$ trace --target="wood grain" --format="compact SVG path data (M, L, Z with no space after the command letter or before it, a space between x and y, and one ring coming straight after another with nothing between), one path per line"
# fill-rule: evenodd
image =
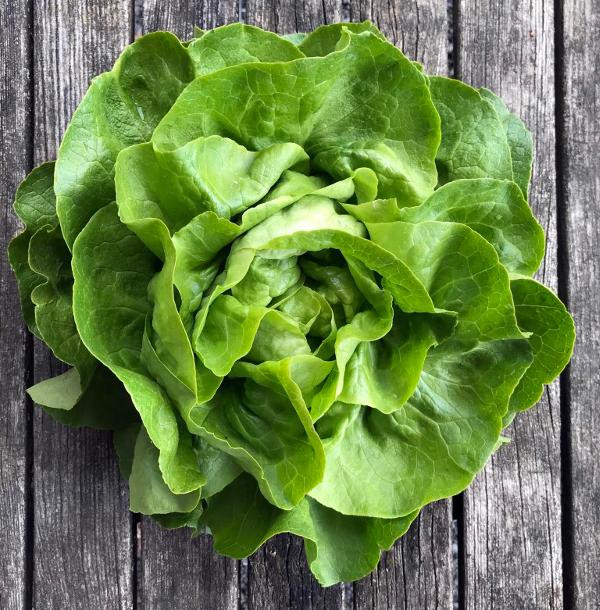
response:
M412 526L404 537L389 553L384 554L377 570L369 576L355 584L354 602L356 608L371 608L379 610L385 610L389 608L420 609L449 609L453 607L453 591L451 557L451 503L447 501L435 503L424 508L419 518Z
M518 417L506 433L513 441L497 453L465 494L465 525L466 567L465 599L467 608L562 608L560 420L560 393L557 381L548 388L539 404L532 410ZM524 120L533 134L535 145L534 172L530 200L535 214L546 231L547 253L538 277L545 285L557 290L557 220L555 164L554 49L554 25L553 4L542 0L503 0L493 3L462 0L457 25L460 33L457 53L458 77L475 86L486 86L500 95L511 109Z
M207 29L239 20L238 12L239 4L237 0L220 1L216 0L145 0L139 2L136 21L136 33L145 33L158 30L168 30L185 39L191 37L194 25Z
M249 610L283 609L298 610L329 610L351 607L352 588L338 585L323 589L317 582L307 567L302 539L289 535L279 535L267 542L248 560L248 581L247 598Z
M568 445L570 449L571 483L572 512L569 516L567 534L572 535L571 559L574 563L568 574L574 578L566 598L573 608L582 609L598 608L600 597L600 552L598 538L600 530L600 468L598 464L598 443L600 428L597 412L600 396L600 257L600 215L599 211L600 191L600 83L597 68L600 63L600 43L597 34L600 29L600 2L596 0L572 0L564 3L564 69L561 85L565 95L562 108L564 120L562 160L564 171L564 198L562 202L566 226L565 244L568 256L568 298L578 334L578 340L569 373L570 401L570 420Z
M12 209L15 189L30 168L31 158L31 132L29 111L31 91L29 64L30 51L29 26L30 17L28 3L21 0L10 0L0 4L0 199L1 210L0 235L0 302L2 306L0 329L0 394L2 402L0 413L0 607L10 610L23 608L26 600L26 520L29 479L27 459L28 446L27 429L28 409L25 398L25 389L29 356L28 342L21 316L16 284L6 256L6 246L21 226Z
M205 536L192 540L190 530L174 531L163 530L148 518L143 518L139 525L140 543L138 553L138 607L149 610L160 609L170 606L179 610L196 608L220 610L237 608L239 593L239 562L218 555L213 549L210 538ZM182 0L174 2L163 0L145 0L138 16L139 20L136 24L136 32L142 34L150 31L166 29L184 37L191 36L194 24L204 28L212 28L238 19L238 1L216 2L197 2Z
M110 435L89 430L70 429L55 422L37 407L34 413L34 548L33 602L36 608L133 608L132 585L131 519L128 512L125 486L120 482ZM131 14L129 0L94 1L83 3L72 0L42 0L34 4L34 65L35 85L34 160L36 164L55 157L58 144L73 111L81 99L92 77L112 66L119 53L129 43ZM44 345L35 342L35 382L48 378L63 370Z
M246 7L246 22L279 33L308 32L325 23L330 23L342 20L344 16L342 3L335 0L311 0L304 2L294 2L290 0L247 0Z
M138 608L150 610L172 608L178 610L231 610L238 608L238 562L218 555L212 548L211 537L203 535L192 540L189 529L173 531L164 530L149 519L145 519L140 523L139 552L140 562L138 588Z
M513 442L498 453L464 496L464 608L597 608L600 585L597 534L600 529L600 472L595 455L600 429L593 412L600 400L600 264L597 252L600 245L600 135L600 91L595 67L600 65L600 0L564 1L564 21L554 15L554 3L541 0L500 0L494 3L454 0L458 10L457 76L475 85L485 85L499 93L535 133L536 157L531 202L547 233L548 253L539 278L556 290L559 270L578 328L578 342L562 398L557 384L552 385L536 408L520 417L508 431ZM285 535L269 542L246 562L235 562L215 555L206 536L192 541L186 531L167 532L144 518L133 535L125 485L120 483L108 434L61 427L35 408L32 437L28 437L26 385L63 370L40 343L33 346L22 325L16 287L4 253L0 257L0 391L3 398L0 421L0 608L41 608L249 608L264 610L272 608L447 608L452 607L451 514L449 501L427 507L406 536L387 554L374 574L353 585L320 589L305 565L301 540ZM110 67L132 35L163 28L188 38L194 24L207 28L244 18L249 22L281 32L305 31L330 21L373 19L393 42L432 73L443 74L447 69L446 0L312 0L302 3L289 0L89 0L7 0L0 5L0 199L2 203L1 252L20 227L11 207L15 189L32 164L52 158L71 114L94 75ZM555 109L554 27L564 23L559 33L559 58L565 56L558 91L564 93ZM556 198L555 110L558 116L561 187ZM568 266L558 269L557 217L566 223L560 229ZM572 504L565 507L565 549L561 540L561 492ZM561 475L560 435L566 438L567 470ZM561 432L560 400L571 420ZM572 476L566 490L561 489L561 476ZM30 523L34 530L30 548L26 548ZM562 553L570 562L563 573ZM33 519L28 522L29 492Z
M302 558L301 543L290 536L280 536L269 542L249 560L248 583L248 603L250 608L342 608L354 606L358 608L452 608L451 520L450 501L444 501L427 508L419 521L413 525L409 534L385 556L375 573L350 588L342 584L325 590L319 589ZM246 18L249 23L279 32L309 31L321 24L350 18L355 21L371 19L411 58L423 62L427 71L436 74L447 74L447 6L444 0L421 0L410 3L376 1L372 2L306 2L302 4L282 1L248 0Z

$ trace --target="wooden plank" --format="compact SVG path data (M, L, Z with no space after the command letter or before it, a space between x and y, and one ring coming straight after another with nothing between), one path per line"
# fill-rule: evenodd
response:
M325 23L330 23L343 20L344 16L343 3L335 0L311 0L299 3L288 0L247 0L245 22L279 33L308 32Z
M2 322L0 326L0 394L2 401L0 418L0 550L0 607L12 610L24 607L27 599L26 541L28 489L29 485L27 424L28 410L24 392L28 377L29 353L25 329L22 320L15 281L5 253L8 243L21 227L12 209L12 203L17 185L27 172L31 162L31 127L28 114L31 96L29 67L30 49L29 33L30 5L24 0L10 0L0 5L0 62L2 66L2 78L0 82L0 202L2 208L2 220L0 224L0 302L2 306Z
M309 571L306 563L302 539L289 535L280 535L269 541L248 559L248 577L247 600L249 610L284 609L297 610L332 610L336 608L351 608L352 589L339 585L322 589Z
M566 575L573 578L565 592L565 606L580 609L597 608L600 592L600 550L598 544L598 533L600 529L600 470L597 453L600 424L595 414L600 398L600 375L598 365L600 358L600 270L598 252L600 245L600 216L598 212L600 193L600 162L598 156L600 145L600 98L597 67L600 63L600 43L597 34L600 29L600 2L596 0L574 0L564 3L564 69L561 82L564 99L558 118L564 120L563 142L564 200L560 201L566 224L566 234L563 239L568 255L568 297L578 334L578 341L568 376L570 391L570 419L568 445L570 450L571 484L572 511L567 522L566 534L573 537L565 559L573 561Z
M131 523L124 484L120 482L110 435L89 430L73 430L58 424L37 408L34 417L34 475L35 527L34 594L33 603L36 608L133 608L131 533ZM55 157L58 144L73 111L85 92L91 77L111 67L119 53L129 42L131 17L129 0L93 1L84 3L45 0L35 3L34 24L35 124L35 164ZM42 343L35 345L35 381L42 380L63 370Z
M384 610L390 608L421 609L451 609L453 605L452 563L451 550L452 541L451 534L451 501L436 502L424 508L419 518L389 553L384 554L378 569L370 576L356 583L354 589L354 607Z
M338 586L321 590L310 574L300 553L301 543L290 536L279 536L249 560L248 583L248 604L250 608L343 608L356 607L393 608L397 607L448 608L452 607L451 517L450 501L444 501L427 508L408 534L384 558L375 572L352 587ZM436 74L447 74L447 5L445 0L419 0L407 7L404 3L380 0L369 2L305 2L301 5L291 2L269 2L265 0L248 0L246 20L250 23L282 33L296 31L309 31L321 24L350 18L354 20L372 19L410 58L423 62L427 71Z
M231 610L238 608L238 562L218 555L212 548L211 537L204 535L192 539L189 529L169 531L163 529L150 519L144 519L140 525L138 608L148 610L170 608L178 610L195 610L199 609L216 610Z
M140 34L158 30L168 30L183 38L192 37L194 25L204 28L213 28L228 23L238 21L239 2L235 0L220 1L216 0L208 0L201 2L190 0L141 0L138 4L139 8L136 21L136 33Z
M498 607L557 608L562 606L560 422L560 387L556 382L546 392L536 408L518 417L506 433L513 441L497 453L465 496L465 600L467 608ZM458 77L475 86L486 86L502 96L511 110L521 117L533 133L535 144L534 173L530 199L534 212L546 231L547 255L538 276L547 286L557 290L557 245L554 104L554 23L553 4L542 0L503 0L493 3L462 0L458 16L459 44L456 54Z
M181 610L201 608L216 610L237 608L239 593L239 563L219 555L213 550L211 540L207 535L191 540L190 530L176 531L163 530L148 518L144 518L139 525L140 545L139 549L138 588L139 607L148 609L172 607ZM233 0L198 3L186 0L144 0L136 27L137 34L166 29L184 37L191 36L194 24L207 29L238 20L238 2Z
M453 603L452 560L451 550L452 540L451 500L438 502L425 508L409 531L382 560L377 570L369 577L355 584L354 589L356 608L370 607L384 609L392 607L417 608L451 608ZM350 2L350 15L353 20L371 19L410 59L422 62L427 73L446 75L448 70L447 17L447 4L445 0L417 0L409 4L398 1L390 2L383 0L368 1Z

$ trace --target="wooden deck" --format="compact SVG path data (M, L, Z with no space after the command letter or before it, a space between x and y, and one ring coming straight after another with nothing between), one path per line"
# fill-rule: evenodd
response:
M456 0L449 8L446 0L308 0L296 3L286 0L2 0L0 7L0 199L2 207L0 269L0 609L81 609L324 609L409 608L523 609L598 608L600 603L600 471L598 445L600 437L600 71L600 0ZM119 478L109 435L87 430L70 430L55 423L25 397L24 387L58 372L61 366L23 329L14 280L4 253L7 242L20 228L10 206L16 186L32 166L55 156L59 140L91 77L110 67L119 53L136 35L163 28L188 37L194 24L207 28L239 19L281 32L309 30L326 21L373 19L395 43L434 74L452 74L476 86L484 85L499 93L534 132L536 154L531 200L547 235L547 254L540 278L568 302L578 329L578 343L570 369L546 391L540 404L510 427L511 444L501 449L464 495L426 508L406 536L385 556L375 574L353 585L320 589L306 569L300 541L284 535L270 542L247 561L239 562L216 556L207 537L191 540L185 531L164 532L149 520L128 513L126 488Z

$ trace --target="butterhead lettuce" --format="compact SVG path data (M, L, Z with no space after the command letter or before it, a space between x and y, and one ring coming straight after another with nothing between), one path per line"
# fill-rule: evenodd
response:
M68 126L56 160L34 169L17 190L15 208L26 229L10 245L9 256L18 280L24 318L30 330L73 368L28 390L35 401L64 424L112 429L123 475L129 480L131 510L152 516L165 526L211 532L217 551L238 558L251 554L269 537L284 531L303 537L309 567L323 585L360 578L376 567L380 554L405 532L424 505L463 491L498 446L502 431L517 413L531 407L570 359L574 337L573 321L556 295L532 278L544 255L544 235L527 202L532 156L531 134L494 94L448 78L426 75L368 23L326 25L307 35L283 37L239 23L208 31L185 43L164 31L144 36L125 49L112 70L95 78Z

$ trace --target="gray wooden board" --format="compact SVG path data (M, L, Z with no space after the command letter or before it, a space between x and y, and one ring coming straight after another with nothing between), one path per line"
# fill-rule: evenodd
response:
M239 562L220 556L213 550L211 540L207 535L191 540L190 529L176 532L163 530L148 518L143 518L139 526L140 543L138 554L138 607L149 610L165 608L171 606L178 610L193 609L221 610L237 608L239 595ZM145 0L138 10L135 31L139 34L157 30L169 30L184 38L191 38L194 24L204 28L212 28L238 19L238 2L196 2L181 0L173 2L165 0Z
M566 243L568 255L568 297L578 333L578 339L570 370L570 449L572 500L568 531L574 538L571 551L573 587L569 601L577 609L594 609L600 606L600 555L598 535L600 531L600 468L598 464L598 440L600 436L598 409L600 402L600 211L600 83L598 72L600 61L600 2L596 0L572 0L564 3L564 71L562 79L564 94L564 122L562 160L564 171L564 208L566 220Z
M339 585L326 589L319 589L301 556L301 543L290 536L280 536L269 542L249 560L248 583L248 604L250 608L350 608L352 603L356 608L452 608L451 520L450 503L446 500L429 507L407 536L396 544L395 548L385 556L375 572L352 587ZM408 4L400 2L305 2L301 4L288 1L249 0L246 6L246 22L282 33L309 31L322 24L347 19L358 21L371 18L410 58L423 62L427 71L436 74L447 74L447 3L443 0L421 0Z
M466 548L465 577L465 600L467 608L562 608L560 417L560 387L556 382L546 390L541 401L534 409L517 417L507 432L512 441L496 454L465 495L464 541ZM533 133L535 144L534 172L530 200L535 214L546 231L547 247L546 257L538 276L541 281L556 291L557 285L557 254L554 104L554 25L553 4L544 0L503 0L492 3L482 3L475 0L460 0L458 26L460 35L457 53L458 77L475 86L486 86L500 95L512 111L521 117Z
M435 503L424 508L419 518L395 547L389 553L384 554L377 570L368 577L356 583L354 589L355 608L360 609L372 608L379 610L386 610L390 608L419 609L448 609L453 608L451 550L451 503L447 501Z
M143 518L133 539L125 485L119 481L109 435L61 427L35 408L32 437L27 436L26 382L54 375L61 367L38 342L33 347L21 321L15 284L4 254L0 258L0 389L4 400L0 420L0 608L27 608L29 599L39 608L235 608L247 605L252 608L449 608L452 604L450 502L441 502L427 508L402 541L383 557L378 570L352 587L319 588L305 565L301 541L288 535L276 538L244 563L217 557L207 537L191 540L187 531L167 532ZM509 431L513 443L499 451L465 496L464 515L465 578L463 594L466 608L596 608L598 603L600 557L596 546L600 523L599 470L595 459L598 425L592 411L598 401L600 345L598 244L600 235L598 200L600 196L598 77L592 67L600 63L600 47L591 34L600 28L600 1L574 0L564 5L564 69L558 92L562 142L558 166L563 173L559 215L566 223L562 240L569 260L561 285L568 296L578 330L578 344L562 399L570 418L566 429L568 486L561 490L560 395L557 383L548 390L537 408L517 419ZM15 189L31 165L53 157L70 115L94 75L111 66L131 35L164 28L189 37L194 24L209 28L237 19L240 6L247 21L282 32L309 30L326 21L372 18L397 45L433 73L446 72L446 4L445 0L320 2L267 1L121 0L78 2L74 0L7 0L0 5L0 109L0 189L2 205L2 250L20 226L10 207ZM531 201L547 232L548 253L539 278L557 288L557 207L555 173L554 42L554 4L538 0L502 0L496 3L456 0L460 44L457 50L458 76L470 83L492 87L529 124L536 140L536 162ZM565 508L565 546L561 545L561 491L574 502ZM33 538L28 549L28 523L33 523ZM28 473L28 454L33 456L33 471ZM569 562L563 575L562 553Z
M143 519L139 528L138 608L150 610L172 608L178 610L226 610L238 608L239 589L238 562L218 555L213 549L210 537L205 535L192 539L188 529L173 531L165 530L149 519Z
M247 600L248 610L264 610L278 608L294 610L331 610L350 607L351 589L340 586L321 588L307 568L302 539L288 535L280 535L270 540L248 560L248 579Z
M0 329L0 394L2 403L0 409L0 607L10 610L23 608L26 597L26 557L25 546L27 486L27 410L24 390L26 382L28 355L27 339L21 316L16 286L5 252L9 241L20 230L20 223L13 213L11 204L16 187L29 169L31 150L31 135L29 111L30 90L29 59L30 49L28 33L29 10L26 1L14 0L0 4L0 61L2 73L0 84L0 198L1 211L0 232L0 302L2 306Z
M129 608L133 607L132 588L131 518L128 512L125 486L120 482L110 434L84 429L70 429L57 423L40 409L34 408L34 541L33 602L36 608ZM33 19L35 96L34 103L34 164L55 158L58 144L73 111L81 99L92 77L112 66L118 54L130 40L130 1L85 2L42 0L35 3ZM40 381L64 370L41 343L36 342L34 356L34 381Z
M138 7L136 18L136 33L140 34L158 30L168 30L185 39L191 38L193 34L193 27L196 26L208 29L239 20L239 0L206 0L202 1L192 0L141 0L137 3Z
M377 569L368 577L354 585L355 608L404 608L408 609L453 608L453 568L451 559L452 529L451 501L440 501L425 508L409 531L382 560ZM448 70L447 17L447 3L443 0L418 0L410 2L375 0L367 2L350 2L350 17L354 20L371 19L411 59L421 62L427 73L446 75Z
M308 32L325 23L331 23L344 19L343 3L335 0L311 0L304 2L295 2L291 0L247 0L245 22L279 33Z

